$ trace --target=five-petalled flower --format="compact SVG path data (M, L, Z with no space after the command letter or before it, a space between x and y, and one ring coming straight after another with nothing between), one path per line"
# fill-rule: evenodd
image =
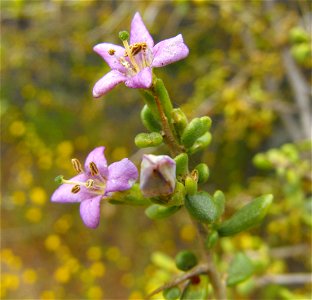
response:
M53 193L51 200L53 202L62 202L67 203L76 202L80 202L80 214L83 221L87 227L95 228L99 225L100 217L100 203L102 199L108 197L113 192L126 190L130 189L138 177L138 172L136 166L127 158L125 158L120 161L113 163L108 166L104 153L105 147L97 147L88 154L84 166L84 170L78 159L72 159L72 164L78 175L68 180L60 177L62 185Z
M100 97L112 89L119 83L124 82L127 87L134 88L150 88L152 84L152 68L164 66L180 60L186 57L189 52L188 47L185 45L181 34L169 39L164 40L154 45L153 39L145 26L139 13L137 12L132 20L130 34L130 45L126 39L122 39L124 47L108 43L102 43L95 46L94 51L98 53L107 63L112 70L99 80L95 85L93 89L93 96L96 98Z

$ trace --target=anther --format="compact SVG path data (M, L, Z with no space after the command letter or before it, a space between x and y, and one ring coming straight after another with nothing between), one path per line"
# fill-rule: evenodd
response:
M73 167L78 174L80 173L84 173L83 172L82 166L79 160L75 158L74 158L71 160Z
M115 54L116 50L112 49L109 49L108 52L109 55L113 56Z
M86 188L90 188L94 187L94 180L90 179L88 179L86 183Z
M78 193L80 190L80 186L79 185L75 185L72 189L71 192L74 194Z
M91 175L94 176L99 174L99 171L95 163L94 162L90 162L89 167L90 167Z

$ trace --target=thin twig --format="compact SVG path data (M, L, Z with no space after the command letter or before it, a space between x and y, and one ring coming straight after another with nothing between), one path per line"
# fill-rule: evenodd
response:
M312 283L312 274L310 273L294 273L292 274L282 274L270 275L266 275L257 279L256 282L256 288L260 288L269 284L288 285L292 285L303 284Z
M168 288L170 288L180 284L181 283L197 275L204 274L202 273L207 273L210 267L209 264L205 263L206 264L202 264L198 265L192 269L190 271L186 272L181 276L176 277L176 278L160 287L151 292L147 297L147 299L151 298L154 295Z

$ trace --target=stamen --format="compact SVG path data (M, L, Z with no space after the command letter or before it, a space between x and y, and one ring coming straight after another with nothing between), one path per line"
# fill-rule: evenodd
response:
M131 50L127 40L124 40L122 41L126 51L127 56L128 56L130 61L134 68L135 68L136 72L139 72L140 69L133 56L131 52Z
M99 171L95 163L94 162L90 162L89 167L90 167L91 175L94 176L99 174Z
M113 56L115 54L116 50L112 49L109 49L108 52L109 55Z
M72 189L71 192L74 194L78 193L80 190L80 186L79 185L75 185Z
M82 166L79 160L75 158L74 158L71 160L73 167L78 174L80 173L84 173L83 172Z
M86 188L93 188L94 186L94 180L90 179L88 179L86 183Z

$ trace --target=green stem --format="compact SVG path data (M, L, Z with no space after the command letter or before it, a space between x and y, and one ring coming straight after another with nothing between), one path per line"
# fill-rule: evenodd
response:
M227 299L226 296L226 287L220 276L220 275L214 263L213 257L212 253L207 251L204 244L207 235L207 231L203 224L199 222L193 222L197 229L197 231L200 241L203 254L207 263L208 263L209 267L207 270L207 274L210 280L211 285L212 285L215 296L215 298L219 300L223 300Z

